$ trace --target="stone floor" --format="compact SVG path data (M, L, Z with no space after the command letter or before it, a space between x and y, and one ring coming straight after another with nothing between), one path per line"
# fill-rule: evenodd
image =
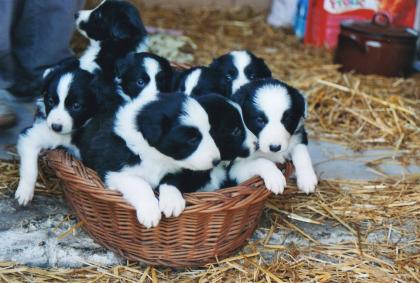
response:
M11 261L38 266L53 266L72 267L81 266L85 262L94 262L104 265L116 264L121 261L119 257L95 244L84 232L80 231L73 235L68 235L63 239L59 239L62 234L75 224L74 220L64 222L60 227L56 228L67 216L67 208L61 199L53 199L40 196L36 196L29 207L25 208L18 207L16 202L12 198L0 200L0 261ZM365 165L366 161L375 160L385 156L391 158L396 154L390 150L370 150L363 153L357 153L340 145L310 140L310 150L317 174L322 179L372 179L381 177ZM12 102L19 116L19 122L17 126L6 131L0 131L0 159L8 156L3 146L15 143L17 136L21 129L31 124L32 118L32 102L20 103L13 101ZM332 241L339 242L347 240L351 237L346 230L339 226L323 225L313 225L296 222L295 224L321 241ZM405 167L394 164L381 166L382 172L398 175L410 173L420 173L420 166L412 165ZM297 242L303 241L301 236L290 234L279 234L272 238L273 244L286 244L290 241ZM258 230L253 237L258 238L264 237L264 232Z

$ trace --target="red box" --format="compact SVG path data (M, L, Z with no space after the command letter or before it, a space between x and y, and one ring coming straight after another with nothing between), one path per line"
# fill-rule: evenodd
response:
M341 21L348 19L363 20L370 20L376 12L383 12L387 14L393 25L413 27L416 14L416 0L309 0L309 4L304 43L319 46L323 46L329 48L335 48L337 43L340 26Z

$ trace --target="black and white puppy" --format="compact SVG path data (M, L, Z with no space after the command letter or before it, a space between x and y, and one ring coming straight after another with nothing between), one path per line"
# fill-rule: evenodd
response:
M97 109L96 101L96 97L90 86L93 75L79 68L78 65L71 64L71 66L60 66L47 70L44 74L44 93L43 104L39 105L39 109L35 121L32 127L28 128L21 133L18 139L17 146L17 150L20 157L20 178L18 187L15 196L20 205L26 205L32 200L38 172L38 156L41 150L55 148L59 146L67 147L74 155L78 156L78 149L74 146L72 136L78 129L82 128L95 113Z
M77 27L81 34L87 38L90 42L89 46L80 59L81 63L81 68L91 73L100 70L109 78L113 77L115 62L119 59L132 52L141 52L147 49L146 45L147 33L138 11L130 2L111 0L104 1L95 8L91 10L83 10L76 13L75 18Z
M188 95L199 96L211 93L222 93L223 90L219 88L219 80L217 75L214 71L207 67L203 66L198 66L182 72L177 73L174 77L172 88L175 91L186 93Z
M144 52L140 53L131 53L116 62L115 75L115 82L117 86L117 93L127 101L129 101L139 96L143 91L148 92L153 92L157 93L164 92L170 92L173 72L168 60L164 58L151 53Z
M283 163L287 159L291 159L295 167L298 188L305 193L314 192L317 182L317 177L314 171L307 146L308 142L307 135L304 126L304 121L306 117L306 104L304 96L296 89L280 81L273 79L264 79L248 83L242 87L234 94L233 99L241 106L247 127L258 137L259 149L251 158L236 161L229 173L234 180L241 182L255 175L260 175L264 180L268 188L275 193L282 193L286 183L281 171L276 168L274 163Z
M158 94L151 92L143 92L141 96L121 106L116 114L105 117L101 115L96 116L82 133L79 146L83 162L88 166L97 171L108 188L120 191L125 199L136 209L139 222L148 228L158 225L161 217L161 211L160 204L154 194L153 188L157 187L165 175L179 172L183 169L198 170L208 170L220 161L220 153L210 134L210 124L207 114L197 101L183 94L172 93L164 94ZM170 187L160 192L164 199L170 198L172 203L164 206L172 205L176 207L186 203L178 189Z
M257 139L253 133L245 126L240 107L235 103L228 99L220 95L214 94L209 94L196 98L208 114L211 127L210 133L220 151L221 157L221 163L210 170L200 171L186 170L173 174L169 174L162 179L159 189L161 191L160 202L162 211L166 217L175 216L179 215L186 204L175 207L170 204L174 201L168 197L171 197L163 193L170 187L178 188L183 193L200 191L213 191L223 187L228 180L227 173L227 169L231 161L239 157L246 158L255 152L257 144Z
M271 71L265 63L263 59L259 58L249 51L243 50L238 51L232 51L213 60L209 67L213 73L217 74L218 80L218 88L221 94L227 97L231 97L240 87L247 83L256 79L267 78L271 78Z

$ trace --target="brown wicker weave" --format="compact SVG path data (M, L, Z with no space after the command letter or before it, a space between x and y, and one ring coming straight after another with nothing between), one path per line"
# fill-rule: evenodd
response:
M188 206L180 217L162 218L158 227L148 229L139 223L136 216L135 209L125 202L120 193L105 189L100 179L94 171L88 168L84 167L82 163L63 150L55 150L47 153L45 157L46 162L56 173L62 182L66 198L68 203L76 215L83 223L83 227L96 242L130 260L142 261L152 265L161 265L175 267L189 267L200 266L228 256L241 247L254 231L257 225L263 209L265 201L270 194L260 178L254 178L238 186L209 193L204 192L184 194ZM283 170L286 178L292 173L292 165L287 163Z

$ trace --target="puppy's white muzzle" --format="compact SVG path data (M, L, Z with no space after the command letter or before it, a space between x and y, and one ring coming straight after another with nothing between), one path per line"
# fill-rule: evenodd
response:
M289 145L290 134L281 123L268 123L260 133L258 143L259 141L259 149L264 153L272 153L283 152L287 150Z
M211 137L209 133L205 133L198 147L194 153L187 158L181 161L181 166L187 169L194 170L208 170L214 167L216 163L220 162L221 157L220 152L216 145L214 141Z

